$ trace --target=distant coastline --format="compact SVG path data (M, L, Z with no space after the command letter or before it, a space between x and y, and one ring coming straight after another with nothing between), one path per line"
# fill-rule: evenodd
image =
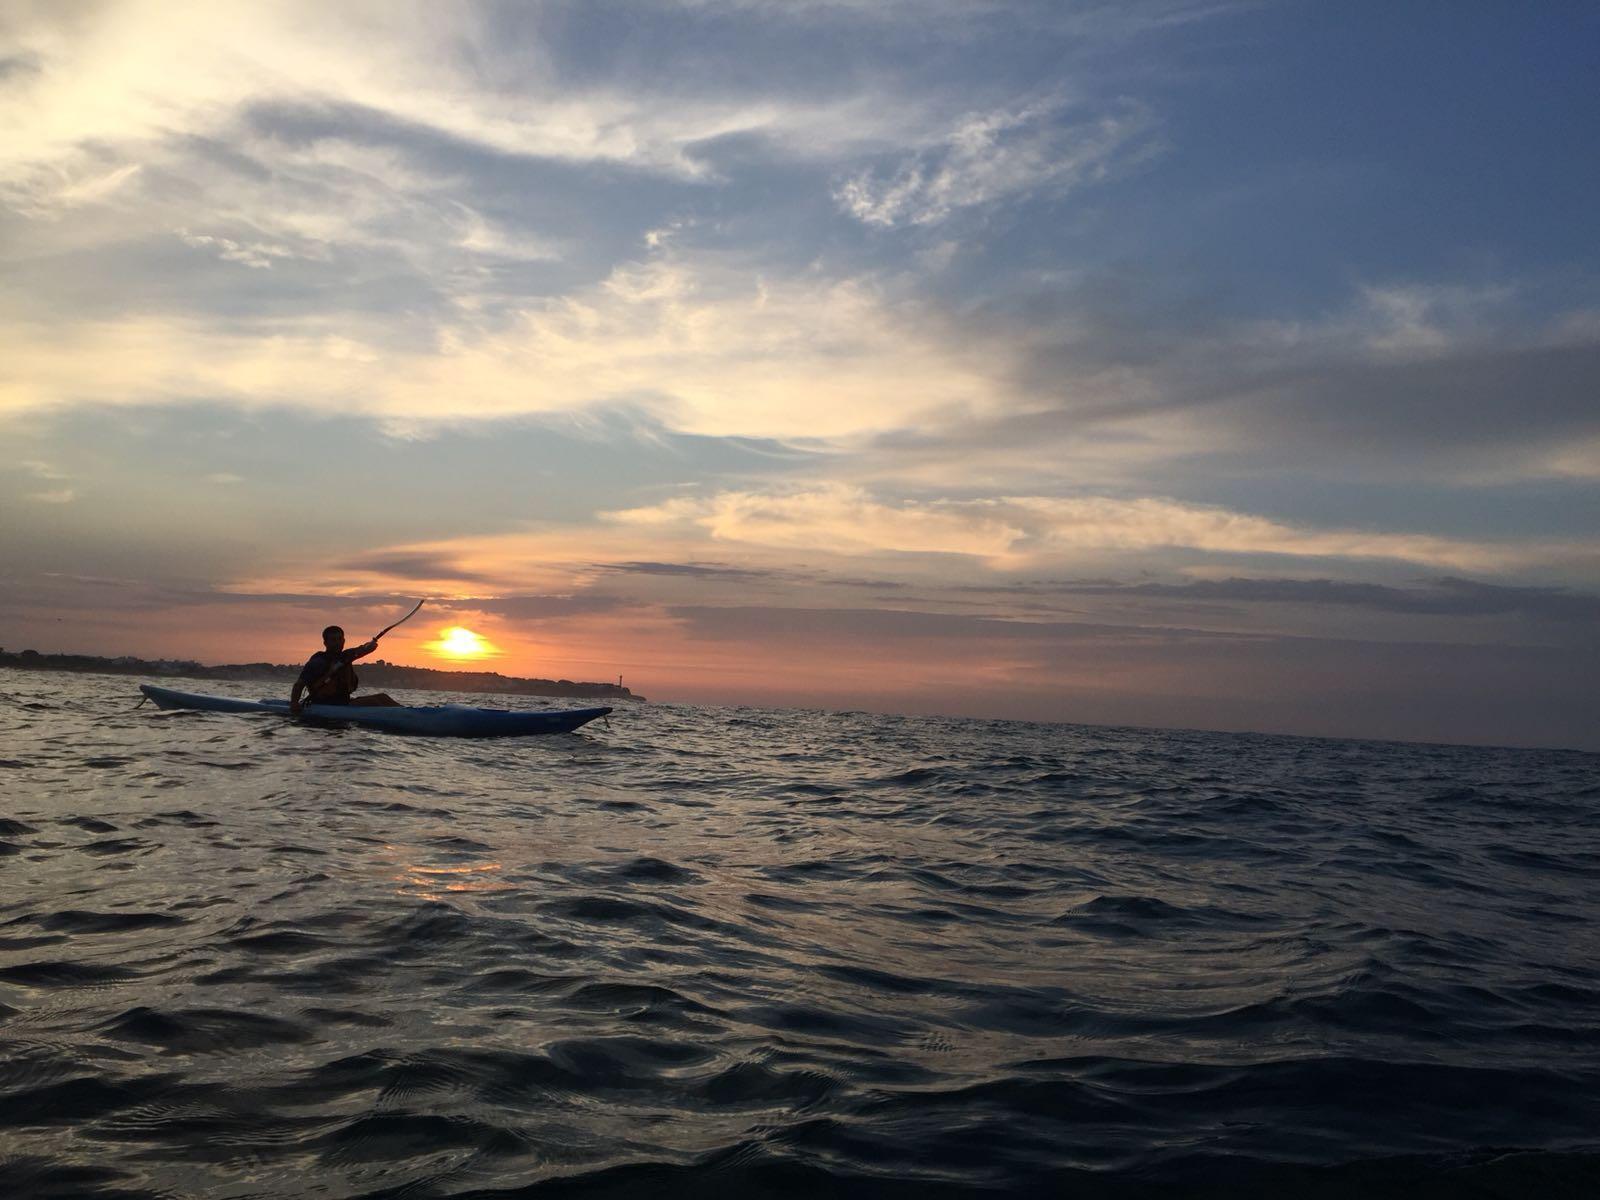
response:
M357 664L363 687L562 697L601 698L642 702L646 701L618 684L512 677L489 671L451 671L399 665L377 660ZM35 670L246 681L253 680L280 682L286 693L301 669L300 665L273 664L265 662L208 666L189 660L146 660L131 656L108 657L28 651L8 652L0 648L0 667Z

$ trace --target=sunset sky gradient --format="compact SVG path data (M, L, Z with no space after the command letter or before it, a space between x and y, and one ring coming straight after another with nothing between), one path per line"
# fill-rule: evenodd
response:
M302 660L330 620L364 638L426 595L431 606L383 644L387 659L444 666L426 644L459 625L487 638L504 673L625 682L650 698L1600 748L1600 93L1592 79L1600 10L1587 3L1332 5L1286 0L626 0L515 4L128 2L7 4L0 15L0 645L236 662Z

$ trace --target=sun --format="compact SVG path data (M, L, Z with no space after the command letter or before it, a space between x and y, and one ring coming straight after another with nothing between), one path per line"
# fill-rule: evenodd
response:
M424 648L437 656L457 660L468 660L488 657L498 653L497 648L480 635L464 627L456 626L441 629L436 640L424 644Z

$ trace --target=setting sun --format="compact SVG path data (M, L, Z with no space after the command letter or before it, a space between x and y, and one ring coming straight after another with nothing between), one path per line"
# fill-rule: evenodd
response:
M455 626L441 629L436 640L424 644L424 648L437 656L458 660L483 658L498 654L498 649L480 635L463 627Z

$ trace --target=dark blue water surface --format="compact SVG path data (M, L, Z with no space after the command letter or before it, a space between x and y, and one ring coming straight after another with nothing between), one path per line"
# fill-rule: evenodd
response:
M1056 1195L1600 1196L1600 755L808 712L636 705L578 734L481 743L300 727L274 717L134 711L135 679L0 671L0 1192L8 1196ZM190 689L258 696L263 685L209 683Z

